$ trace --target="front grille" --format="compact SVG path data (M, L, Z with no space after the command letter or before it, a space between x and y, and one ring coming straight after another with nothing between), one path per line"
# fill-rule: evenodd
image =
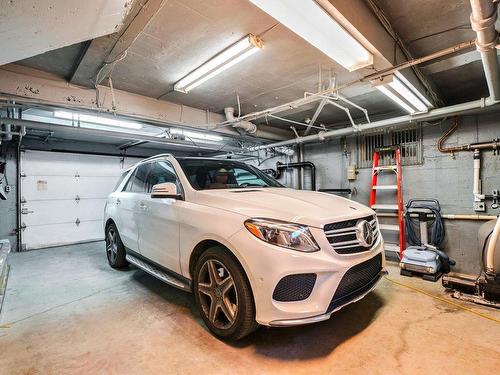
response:
M327 312L330 312L339 307L351 301L364 293L373 287L381 275L382 265L382 254L378 253L375 257L354 266L347 271L342 278L329 305Z
M284 302L298 301L306 299L310 296L316 281L317 275L313 273L309 273L305 274L298 274L285 276L279 281L273 293L273 299L277 301Z
M349 254L353 254L361 252L368 251L371 247L363 247L356 236L356 225L359 220L365 220L369 222L372 227L374 235L374 244L377 241L380 234L377 225L377 221L374 215L364 217L330 224L324 225L324 231L326 236L334 251L341 255Z

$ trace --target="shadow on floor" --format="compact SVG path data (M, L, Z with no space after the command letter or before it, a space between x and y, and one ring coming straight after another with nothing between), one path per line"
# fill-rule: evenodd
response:
M345 307L332 315L330 319L321 323L285 328L278 328L260 327L257 331L240 341L227 344L235 348L245 348L253 345L257 354L268 357L286 360L304 360L327 356L338 346L364 330L375 318L377 312L384 304L383 300L375 290L363 299ZM137 282L167 302L190 310L194 319L203 329L207 330L199 314L195 304L193 295L174 288L160 281L135 267L131 267L130 271L134 271L133 280Z

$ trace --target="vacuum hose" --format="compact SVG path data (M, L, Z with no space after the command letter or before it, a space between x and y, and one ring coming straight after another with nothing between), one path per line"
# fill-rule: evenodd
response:
M430 225L430 233L429 244L439 248L445 239L445 230L441 216L439 204L428 204L435 201L422 200L422 201L409 200L407 207L405 214L405 229L408 242L412 245L421 246L423 245L419 233L419 219L411 217L411 208L427 209L431 211L434 217Z

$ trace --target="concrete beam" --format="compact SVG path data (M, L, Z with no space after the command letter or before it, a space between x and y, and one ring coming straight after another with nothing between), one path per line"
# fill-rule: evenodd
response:
M395 42L393 38L386 30L370 8L366 1L362 0L316 0L322 7L335 16L339 23L357 39L366 48L374 55L374 62L373 66L377 71L390 68L397 64L407 60L403 52L400 47L394 48ZM421 93L427 92L411 68L401 72ZM362 69L359 71L363 75L372 74L374 70Z
M6 64L20 60L52 50L112 33L121 27L123 21L130 9L130 0L88 0L84 1L76 0L57 1L53 0L26 0L22 1L0 1L0 65Z
M150 0L144 3L139 1L135 2L129 15L125 21L120 31L105 38L94 39L78 64L70 80L71 83L80 84L86 86L94 85L97 73L103 67L100 76L100 83L103 78L106 77L112 67L112 64L105 65L106 62L111 62L115 61L121 57L135 41L144 29L163 6L167 0Z
M21 103L32 103L63 108L112 113L126 117L150 122L158 127L165 127L176 126L201 130L206 130L208 126L225 121L225 117L220 114L166 101L156 99L115 89L114 94L115 101L113 109L111 88L99 85L97 90L71 84L65 81L34 69L15 65L0 66L0 99L6 99L15 100ZM291 132L259 125L260 134L263 139L282 140L291 138ZM239 133L231 127L220 127L216 131L226 135L240 137Z
M422 70L425 74L430 75L438 73L469 64L473 62L481 60L481 54L476 50L472 50L474 51L470 51L434 62L421 67Z

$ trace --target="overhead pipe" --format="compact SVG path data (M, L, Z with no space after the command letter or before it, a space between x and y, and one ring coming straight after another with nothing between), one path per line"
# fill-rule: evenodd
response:
M478 51L480 52L485 76L490 95L490 99L494 101L500 100L500 74L496 48L498 37L498 33L496 30L495 25L497 18L497 8L498 2L491 0L470 0L472 11L470 18L472 29L477 33L476 46Z
M225 107L224 111L227 121L229 121L232 126L237 129L241 129L250 134L254 134L257 130L257 126L254 124L248 121L243 120L239 120L234 117L234 108L232 107Z
M327 131L321 131L317 134L305 136L300 136L290 140L272 143L264 145L248 148L247 151L256 151L276 147L288 146L298 144L302 144L321 141L332 138L336 138L350 135L355 133L368 131L401 125L405 125L409 123L437 119L453 115L463 114L471 111L484 108L496 104L483 98L482 99L445 107L433 109L425 113L421 113L412 115L406 115L373 122L366 124L358 125L356 128L350 127Z
M80 127L66 126L34 121L8 118L0 118L0 124L5 124L9 123L14 126L51 131L57 131L57 130L73 132L77 134L101 137L107 137L121 139L141 141L146 141L151 143L162 144L173 147L190 148L200 150L229 151L241 151L241 148L231 146L211 145L206 144L202 145L196 145L178 140L130 133L123 132Z
M245 133L257 138L260 138L270 140L278 140L288 139L290 136L290 131L283 129L272 129L267 126L258 126L253 123L249 121L234 117L234 107L225 107L224 112L227 120L236 130L240 129L244 130Z

